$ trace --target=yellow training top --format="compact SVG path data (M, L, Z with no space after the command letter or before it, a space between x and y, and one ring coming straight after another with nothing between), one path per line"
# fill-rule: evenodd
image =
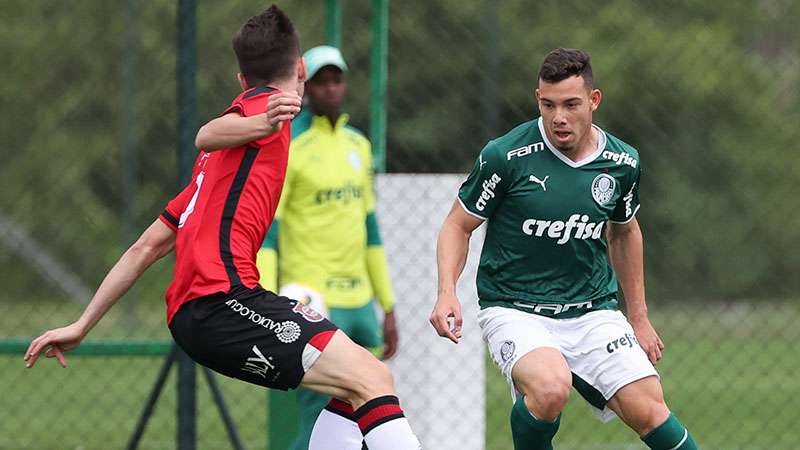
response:
M354 128L347 125L348 115L341 115L334 127L324 116L314 116L305 110L292 121L292 137L285 183L275 218L260 252L258 261L262 285L271 290L294 283L310 288L320 293L328 307L353 308L362 306L376 297L386 311L392 310L393 298L386 260L379 234L375 210L371 146L366 137Z

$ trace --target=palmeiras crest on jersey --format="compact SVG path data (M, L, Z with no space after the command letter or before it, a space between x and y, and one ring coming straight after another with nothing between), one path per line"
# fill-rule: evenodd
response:
M501 357L503 362L507 362L513 358L515 353L515 343L509 340L502 343L500 351Z
M361 159L355 149L350 149L348 154L348 158L350 163L355 170L360 170L362 166L362 162Z
M276 333L277 339L284 343L291 343L296 341L299 337L301 333L301 327L296 322L292 321L285 321L281 323L281 329Z
M594 200L601 206L609 202L613 196L615 191L616 181L611 175L605 174L601 174L594 178L591 187L591 193Z

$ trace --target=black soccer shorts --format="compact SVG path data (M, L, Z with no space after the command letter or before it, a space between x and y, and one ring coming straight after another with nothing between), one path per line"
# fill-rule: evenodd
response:
M251 289L241 288L229 294L217 294L196 299L183 304L173 318L169 328L177 344L196 362L224 375L262 386L284 390L293 389L299 385L305 373L317 359L337 329L335 325L311 308L299 302L259 288Z

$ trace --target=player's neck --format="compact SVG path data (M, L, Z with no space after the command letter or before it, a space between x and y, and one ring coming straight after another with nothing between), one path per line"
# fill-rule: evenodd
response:
M309 108L314 116L321 116L327 118L332 128L335 128L337 123L342 114L341 110L331 111L323 111L316 107L313 103L309 103Z
M282 92L297 93L298 91L298 83L296 78L289 79L277 80L267 84L266 85L277 89Z
M599 140L599 132L594 126L590 125L589 132L585 134L582 140L578 144L575 152L571 154L565 153L566 156L576 162L581 161L596 151Z

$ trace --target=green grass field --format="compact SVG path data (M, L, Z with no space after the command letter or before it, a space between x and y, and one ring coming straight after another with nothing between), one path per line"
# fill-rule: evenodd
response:
M800 380L795 375L800 365L800 355L795 345L799 337L800 304L759 302L750 304L688 306L658 305L652 318L667 345L666 357L659 366L668 402L676 414L689 426L702 450L789 450L798 448L797 401L800 396ZM65 370L50 360L33 370L26 370L20 355L1 355L0 360L0 449L124 449L161 364L161 358L131 357L72 357L70 368ZM644 444L618 421L602 425L577 394L573 393L555 443L558 450L607 450L644 449ZM264 448L266 423L265 392L259 388L218 377L247 448ZM118 308L92 333L92 338L132 336L141 339L169 339L161 315L160 305L143 305L137 309ZM0 328L5 336L20 336L40 331L48 325L65 322L76 316L80 306L64 305L57 308L45 304L35 309L20 305L1 304ZM509 390L496 368L487 366L487 450L512 449L507 417L510 406ZM141 449L172 449L175 441L175 380L172 374L142 442ZM231 448L209 392L198 371L199 449L224 449ZM132 325L127 318L139 317Z

